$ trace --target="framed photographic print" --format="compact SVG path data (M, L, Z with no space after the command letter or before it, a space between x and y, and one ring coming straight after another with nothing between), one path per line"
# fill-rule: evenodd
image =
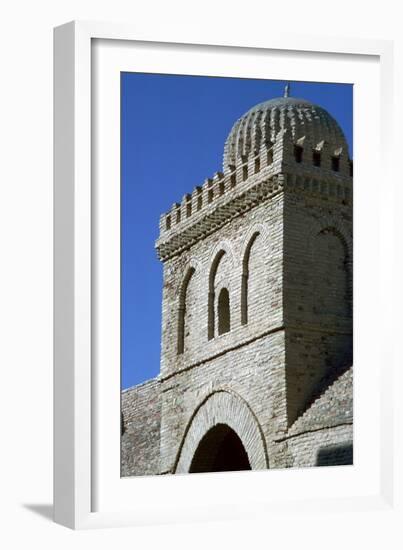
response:
M295 83L258 79L133 73L122 73L121 150L121 270L122 468L123 476L353 464L352 296L352 161L347 138L352 146L352 84ZM211 157L221 168L187 193L190 179L195 181ZM338 113L339 123L323 106L324 102ZM157 194L149 195L154 182L162 182ZM159 227L155 250L151 240ZM161 353L161 372L155 376ZM230 121L252 103L252 108ZM160 216L164 205L170 209ZM316 103L306 99L318 96Z
M325 504L332 509L380 510L392 505L392 436L387 419L394 409L391 395L393 352L388 343L384 289L393 287L388 262L393 257L388 211L393 208L393 169L390 161L392 50L390 42L279 36L227 43L208 36L202 44L183 37L147 37L123 25L70 23L55 30L55 520L74 528L258 516L287 507L288 514L309 503L313 515ZM391 192L379 194L381 172Z

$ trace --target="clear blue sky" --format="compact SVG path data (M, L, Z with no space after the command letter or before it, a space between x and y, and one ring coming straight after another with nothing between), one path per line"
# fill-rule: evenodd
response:
M158 235L159 216L206 178L221 169L224 142L235 120L257 103L283 95L285 82L279 81L129 73L121 73L121 190L122 248L121 283L122 330L121 351L122 389L156 376L159 372L161 324L162 266L156 255L154 243ZM348 84L333 84L292 82L290 95L307 99L322 106L337 119L347 137L352 157L352 86Z

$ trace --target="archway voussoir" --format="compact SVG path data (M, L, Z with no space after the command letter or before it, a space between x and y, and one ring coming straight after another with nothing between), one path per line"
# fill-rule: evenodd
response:
M199 445L208 432L219 425L225 425L233 431L241 442L248 457L251 469L263 469L269 467L265 442L261 428L254 414L246 402L240 396L228 391L220 390L209 395L196 410L189 423L178 454L175 471L179 473L190 472L192 461Z

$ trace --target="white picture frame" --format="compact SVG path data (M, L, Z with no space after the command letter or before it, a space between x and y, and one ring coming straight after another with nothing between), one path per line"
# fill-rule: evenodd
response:
M392 265L399 258L393 230L395 186L392 152L393 86L393 43L386 41L274 34L252 42L244 39L224 40L206 33L201 40L182 34L153 36L131 26L105 23L72 22L55 29L54 51L55 69L55 276L54 493L55 521L74 529L265 516L268 512L296 514L302 505L314 516L324 509L394 513L395 474L392 417L398 413L393 401L393 369L398 358L390 342L388 320L396 282ZM298 80L297 61L304 58L313 75L319 71L326 76L330 62L335 73L347 75L347 81L355 83L360 102L355 101L355 216L357 231L355 237L357 274L363 290L355 288L355 345L358 351L355 387L358 408L355 412L355 453L359 464L351 468L271 471L193 476L169 476L119 479L119 416L120 387L119 364L115 362L119 344L119 325L108 325L105 319L116 317L117 274L119 270L118 194L113 184L119 162L119 124L116 75L122 70L139 70L150 72L162 71L189 74L189 62L198 66L197 74L208 74L214 64L214 74L233 76L261 75L263 56L272 56L271 76L281 69L282 79ZM363 125L370 108L376 135L368 135ZM380 175L387 184L381 194L377 187ZM377 320L376 330L367 313L372 310ZM376 288L370 308L367 301L370 290ZM162 55L169 50L170 66ZM224 65L233 55L237 63ZM365 387L365 396L357 392L357 387ZM241 57L255 62L242 65ZM365 341L373 343L371 350L364 346ZM212 503L210 494L219 486ZM99 165L101 155L107 163ZM368 371L359 366L368 363ZM270 490L261 490L269 482ZM362 65L358 72L355 60ZM371 427L376 435L367 434Z

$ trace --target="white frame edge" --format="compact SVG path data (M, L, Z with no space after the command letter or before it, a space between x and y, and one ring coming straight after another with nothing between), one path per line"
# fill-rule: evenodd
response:
M234 44L203 32L203 37L187 36L185 28L179 37L166 33L157 40L141 30L125 24L80 22L71 22L56 28L54 36L54 298L54 518L56 522L72 528L99 527L151 523L153 519L135 518L131 512L107 514L91 512L91 234L91 39L96 38L255 48L372 55L379 55L381 70L381 94L383 106L381 155L391 179L392 158L386 139L387 132L392 136L393 90L392 86L393 64L393 42L386 41L278 34L262 41L257 37L254 44L243 42L241 37ZM357 499L358 504L365 502L367 508L390 506L393 501L393 456L390 452L393 440L393 423L382 431L383 444L382 465L382 496L375 504L373 498ZM393 418L393 400L385 398L386 386L384 374L381 389L384 412L387 417ZM383 246L393 230L393 220L386 211L383 215ZM385 364L394 365L393 348L385 347ZM389 185L387 201L391 213L393 206L393 189ZM390 243L386 253L390 262L393 258L394 250ZM385 294L385 312L392 305ZM391 273L389 285L396 284ZM348 509L355 507L351 503L345 503Z
M54 283L54 521L76 529L90 513L91 507L91 272L91 188L90 169L91 139L90 36L75 23L69 23L55 29L54 41Z

